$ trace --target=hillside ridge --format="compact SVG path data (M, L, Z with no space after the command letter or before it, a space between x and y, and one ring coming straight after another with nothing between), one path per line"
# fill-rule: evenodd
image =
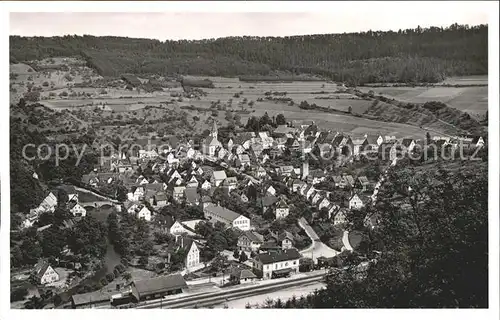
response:
M276 71L287 71L295 74L304 73L314 74L351 85L378 82L419 82L436 83L449 76L457 76L487 74L488 46L488 26L484 25L470 27L455 24L447 28L420 28L386 32L372 31L360 33L314 35L286 37L236 37L200 40L165 41L114 37L70 36L45 38L10 36L11 62L23 62L57 56L81 56L103 76L118 76L125 73L140 74L196 74L210 76L233 76L268 75Z

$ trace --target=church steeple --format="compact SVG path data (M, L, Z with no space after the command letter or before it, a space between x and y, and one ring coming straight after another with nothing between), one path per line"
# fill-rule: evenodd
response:
M216 121L214 119L213 124L213 126L211 132L211 137L215 138L216 140L218 137L218 130Z

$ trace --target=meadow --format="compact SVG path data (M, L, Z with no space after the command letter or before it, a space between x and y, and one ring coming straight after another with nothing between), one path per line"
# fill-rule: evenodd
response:
M46 68L39 72L25 64L11 65L11 73L16 75L15 79L11 79L11 88L15 88L16 92L11 92L11 101L18 100L27 90L26 82L32 82L32 86L40 86L40 102L51 109L86 110L98 107L103 110L102 116L108 116L112 114L124 114L128 119L128 113L134 113L134 118L151 118L140 112L147 106L154 106L169 110L181 111L188 113L188 118L196 122L196 129L201 131L208 128L209 118L215 118L220 125L227 124L226 109L240 115L243 124L252 116L262 116L267 112L271 117L282 113L288 121L295 120L314 120L320 127L359 135L376 133L401 136L425 137L426 129L415 125L378 121L356 116L364 113L372 106L372 101L364 100L353 94L347 93L344 88L331 81L256 82L241 81L237 78L187 76L188 79L209 79L214 83L214 88L201 88L207 94L194 97L182 96L183 90L181 86L165 88L161 91L147 92L143 90L126 90L125 86L83 87L77 84L85 80L94 82L103 78L77 61L71 61L69 71L53 70ZM357 87L364 92L373 91L378 94L404 102L422 103L435 100L444 102L477 118L483 117L487 109L487 87L481 86L488 79L480 76L466 78L451 78L441 84L450 85L460 84L460 87L445 86L427 87ZM302 101L328 108L333 112L300 109L299 105ZM69 63L62 58L50 61L51 65ZM225 107L218 110L211 109L214 103ZM39 67L48 61L36 62ZM68 71L71 75L71 81L68 81ZM49 81L49 86L42 84ZM194 107L200 110L189 110ZM140 79L142 83L148 80ZM468 88L463 85L473 85ZM350 109L353 114L347 114Z
M487 76L478 76L474 77L468 77L460 78L456 77L447 79L440 84L445 85L452 85L450 86L420 87L374 87L370 86L357 88L364 92L368 92L372 90L377 94L392 98L402 102L419 103L424 103L428 101L439 101L445 103L449 106L468 113L473 117L479 120L483 119L488 109L488 87L483 85L487 84ZM455 88L454 85L460 85Z

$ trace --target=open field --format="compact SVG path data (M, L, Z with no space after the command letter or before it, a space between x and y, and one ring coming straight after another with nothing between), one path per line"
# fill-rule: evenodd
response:
M441 128L426 128L405 124L377 121L346 114L299 109L298 105L303 101L320 106L346 112L351 108L354 114L362 114L371 107L372 101L363 100L352 94L345 92L345 88L329 81L262 82L242 82L235 78L188 76L188 79L211 79L215 88L201 88L207 94L192 98L184 95L182 87L165 88L161 91L147 92L139 90L127 90L124 85L81 87L74 87L74 83L82 82L85 78L94 82L99 78L93 70L79 64L78 60L72 61L61 58L48 61L36 62L35 66L54 65L67 63L70 69L72 81L68 81L68 73L59 70L36 72L29 72L30 66L23 64L11 65L11 72L16 74L16 80L11 79L11 86L18 92L10 94L13 101L27 92L26 84L22 85L29 77L35 86L41 87L40 93L41 103L54 110L68 109L78 118L88 121L97 115L85 115L73 112L79 110L89 110L99 106L102 110L98 118L116 119L118 114L123 114L123 119L158 119L169 110L186 112L188 121L196 121L196 130L202 131L209 127L209 117L216 119L221 126L227 124L226 109L240 115L243 125L250 116L261 116L266 112L272 117L281 113L289 120L314 120L320 127L355 134L375 133L424 138L427 129L439 131ZM377 93L400 101L421 103L434 100L442 101L477 118L483 117L487 109L487 87L358 87L363 91L373 90ZM487 82L486 77L448 78L446 83L474 84ZM146 106L159 106L165 111L157 110L144 111ZM110 134L113 130L101 126L102 134ZM212 105L224 106L216 111ZM185 107L201 108L199 110L189 110ZM49 86L42 85L48 81Z
M37 89L40 93L40 97L48 98L51 92L58 94L63 91L67 91L71 94L70 88L76 83L80 83L86 80L93 81L102 78L94 70L75 60L70 60L63 62L64 58L60 58L50 65L56 68L63 66L68 69L62 70L56 70L48 69L36 70L36 68L26 64L10 64L10 100L12 103L16 102L28 92L32 89ZM36 62L36 66L47 66L47 63Z
M441 84L458 85L487 85L488 83L488 76L486 75L479 75L475 76L454 77L450 77L444 80Z
M484 86L472 86L468 87L379 87L358 87L361 91L366 92L373 90L375 93L404 102L417 103L424 103L428 101L439 101L448 104L449 106L468 113L477 119L482 120L488 109L488 87ZM478 84L473 81L483 84L488 79L484 77L469 78L459 79L460 78L450 79L447 83L451 84L470 85Z

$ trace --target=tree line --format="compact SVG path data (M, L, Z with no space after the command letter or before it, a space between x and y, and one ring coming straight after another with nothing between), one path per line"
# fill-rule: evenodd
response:
M283 71L294 74L309 73L356 85L373 82L437 82L448 76L487 74L488 58L488 25L471 26L454 24L446 28L431 27L382 32L372 31L357 33L331 34L279 37L233 37L199 40L160 41L149 39L138 39L118 37L74 36L54 37L10 37L10 50L11 62L26 61L61 56L79 56L84 58L89 66L96 69L102 76L118 76L126 73L137 74L163 74L168 75L191 74L218 76L271 75L275 71Z

